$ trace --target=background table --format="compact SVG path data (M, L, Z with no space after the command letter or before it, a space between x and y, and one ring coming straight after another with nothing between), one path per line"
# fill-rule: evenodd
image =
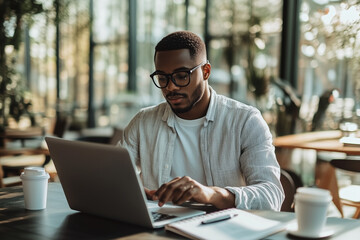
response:
M41 137L45 135L45 131L43 128L39 127L30 127L28 128L21 129L9 128L5 128L5 132L0 133L0 137L1 141L0 142L0 146L5 147L6 147L6 145L7 141L20 140L24 148L25 142L27 140Z
M45 239L117 239L121 238L128 239L183 239L181 236L168 232L163 229L158 230L154 230L90 215L71 210L68 206L62 189L60 183L49 183L48 204L46 210L34 211L25 210L22 189L22 187L13 187L0 189L0 240L15 239L34 239L38 240ZM339 224L343 230L331 239L357 239L360 235L360 221L356 220L335 218L330 218L327 220L333 224ZM265 217L282 221L288 221L296 218L293 213L284 212L262 211L251 211L254 213ZM284 231L268 237L267 239L291 239L288 234Z
M0 157L3 156L26 155L31 155L42 154L49 155L48 149L43 147L42 145L45 134L44 129L40 127L32 127L24 129L11 129L9 128L5 129L5 132L0 133ZM20 145L16 144L16 140L18 140L22 143Z
M275 138L273 142L274 146L278 148L291 148L312 149L318 151L340 152L345 153L349 155L360 155L360 147L347 146L343 146L343 144L339 141L342 136L342 132L337 130L332 131L326 131L310 132L290 135L282 136Z
M44 140L45 133L44 128L40 127L30 127L23 129L16 129L6 128L5 131L0 133L0 167L2 167L5 173L4 175L7 176L9 172L14 171L15 174L10 175L17 175L24 167L34 165L44 165L50 161L50 155ZM34 159L27 157L30 155L43 155L44 159L42 157L38 160L34 161ZM1 179L1 174L0 175L0 181Z
M317 151L317 159L314 169L314 182L309 185L315 184L316 186L330 190L333 196L333 201L339 212L343 215L342 205L339 197L338 190L339 190L337 182L335 170L328 162L333 158L343 158L332 154L341 153L346 156L356 155L360 155L360 146L345 146L339 141L343 134L340 130L334 130L332 131L324 131L310 132L290 135L282 136L275 138L273 142L274 145L277 149L277 157L280 165L284 165L288 164L289 155L278 150L299 148L300 149L309 149ZM318 152L323 152L323 153L320 158Z

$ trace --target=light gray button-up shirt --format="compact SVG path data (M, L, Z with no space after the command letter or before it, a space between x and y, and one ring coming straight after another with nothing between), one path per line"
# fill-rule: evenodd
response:
M274 153L274 147L272 143L272 136L266 123L257 109L218 94L210 87L211 95L210 104L206 115L206 119L200 132L200 144L203 168L205 172L206 181L208 186L224 187L235 195L235 207L243 209L265 209L280 210L284 198L284 194L280 180L280 169ZM125 129L123 138L118 144L128 149L130 155L140 170L144 186L150 189L158 189L162 184L171 180L170 175L174 151L174 145L176 137L176 132L174 128L175 116L168 103L164 102L159 105L142 109L131 121Z

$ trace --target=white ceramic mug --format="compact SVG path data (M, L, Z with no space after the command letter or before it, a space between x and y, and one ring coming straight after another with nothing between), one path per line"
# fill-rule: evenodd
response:
M295 195L295 212L297 220L298 226L298 232L310 236L315 236L319 235L324 226L326 222L328 206L332 199L332 197L329 191L324 189L314 188L302 187L297 189L297 193Z
M40 167L26 167L20 177L22 180L24 196L25 204L25 208L29 210L38 210L45 209L46 207L47 193L49 174L45 172L45 169Z

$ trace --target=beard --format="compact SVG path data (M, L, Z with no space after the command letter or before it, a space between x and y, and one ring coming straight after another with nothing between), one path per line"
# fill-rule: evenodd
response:
M203 95L203 85L201 84L199 84L194 91L191 96L190 101L191 101L190 104L182 108L173 108L175 107L168 102L170 101L167 101L171 108L174 113L179 114L185 113L188 112L199 102ZM170 96L174 96L178 95L188 98L188 95L186 94L176 93L172 92L168 94L167 93L166 97Z

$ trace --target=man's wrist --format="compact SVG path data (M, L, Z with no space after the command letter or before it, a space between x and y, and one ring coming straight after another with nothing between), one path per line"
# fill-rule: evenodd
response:
M214 190L214 194L211 200L211 204L220 209L223 209L235 207L235 195L226 189L218 187L210 187Z

